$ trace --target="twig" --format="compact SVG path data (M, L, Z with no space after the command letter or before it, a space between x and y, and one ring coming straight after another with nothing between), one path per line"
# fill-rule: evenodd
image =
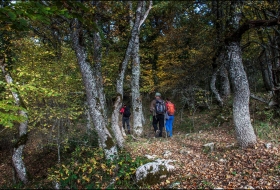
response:
M252 96L252 98L267 104L270 102L266 100L251 93L250 96L251 98Z
M1 131L0 132L1 133L8 128L5 128Z
M141 139L139 139L135 137L131 134L131 137L135 140L139 141Z

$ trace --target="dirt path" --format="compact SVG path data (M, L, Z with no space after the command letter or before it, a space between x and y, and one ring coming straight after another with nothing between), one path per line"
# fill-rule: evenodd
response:
M266 148L264 144L268 143L260 140L255 147L251 149L242 150L236 146L236 142L232 133L229 129L223 128L217 128L211 131L200 131L199 133L185 134L176 133L170 138L154 138L142 139L136 142L128 142L128 148L133 156L155 155L159 158L177 160L174 164L176 171L168 178L151 187L154 188L201 188L255 188L280 189L280 161L279 146L273 143L271 148ZM216 145L213 151L203 148L203 145L212 142Z

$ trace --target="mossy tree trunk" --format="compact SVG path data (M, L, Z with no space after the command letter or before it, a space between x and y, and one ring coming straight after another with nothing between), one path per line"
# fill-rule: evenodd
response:
M74 49L81 72L86 92L87 103L89 108L90 115L92 119L99 138L99 142L105 153L107 159L111 159L118 154L116 145L113 140L112 136L109 131L107 127L108 127L105 120L106 117L104 116L105 112L103 102L100 98L100 94L103 90L103 86L97 82L102 79L95 77L101 77L96 73L101 73L101 71L97 71L97 69L101 69L101 67L93 67L87 60L87 52L85 46L83 42L82 34L83 28L81 24L77 19L73 19L71 23L71 37L73 49ZM94 45L98 52L99 46L98 48L99 42ZM97 31L95 35L100 35Z
M26 119L25 120L21 122L20 122L18 130L19 134L19 136L13 150L12 161L14 167L17 175L21 182L22 181L25 185L28 181L28 180L26 168L22 156L24 148L28 139L28 119L27 112L23 110L19 110L19 115ZM0 59L0 65L3 75L4 76L7 83L8 84L13 84L13 80L11 76L5 67L5 62L3 58L1 61ZM25 107L19 95L16 91L11 91L12 94L16 105L21 107Z

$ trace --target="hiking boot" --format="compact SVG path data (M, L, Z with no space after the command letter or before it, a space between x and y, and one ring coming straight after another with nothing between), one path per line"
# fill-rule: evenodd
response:
M156 135L154 136L159 137L160 130L156 130Z
M130 131L131 130L128 130L128 134L131 134Z

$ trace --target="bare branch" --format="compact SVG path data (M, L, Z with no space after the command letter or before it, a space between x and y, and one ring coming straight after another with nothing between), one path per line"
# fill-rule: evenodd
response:
M143 17L140 21L139 28L138 26L138 31L140 31L140 28L146 19L151 9L153 4L152 0L150 0L149 8L148 9L145 13Z
M264 27L268 27L278 25L280 25L280 18L276 18L278 19L266 20L255 20L249 21L240 26L231 36L226 39L226 41L235 41L236 39L240 39L243 33L244 33L248 30L252 28Z
M268 104L269 102L269 101L255 95L251 93L250 96L252 98L261 102Z

